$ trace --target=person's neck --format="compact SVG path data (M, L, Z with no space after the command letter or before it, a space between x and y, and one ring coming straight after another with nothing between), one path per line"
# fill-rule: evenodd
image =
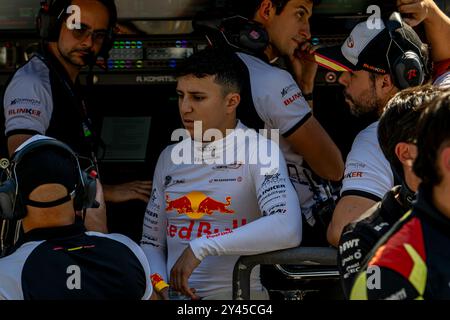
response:
M218 139L210 141L203 141L202 139L202 144L205 145L206 145L226 139L229 135L233 133L236 128L238 124L238 120L235 118L230 120L229 120L223 129L218 129L221 131L222 137L221 139Z
M27 206L27 214L22 223L23 229L25 233L35 229L50 228L67 226L71 225L75 223L75 212L71 203L70 206L62 205L57 207L45 209L33 208Z
M388 103L399 91L397 88L393 87L384 97L385 98L381 98L381 99L378 110L378 114L379 118L381 117L384 111L384 110Z
M273 45L269 43L269 44L265 50L264 52L270 62L274 61L275 60L280 56L279 52Z
M50 52L60 63L63 66L67 73L72 83L75 83L78 76L80 72L80 67L74 65L67 61L61 54L57 46L57 42L51 42L48 46Z
M419 178L413 174L415 173L409 172L411 171L404 170L404 174L406 186L412 191L415 193L416 193L418 189L421 182L420 178Z
M439 211L445 216L450 219L450 183L444 181L440 185L433 187L432 195L432 199L433 203L438 210Z

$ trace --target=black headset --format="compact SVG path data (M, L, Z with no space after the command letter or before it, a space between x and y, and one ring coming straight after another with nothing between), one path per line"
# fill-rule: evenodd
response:
M41 7L36 20L36 28L42 40L48 42L54 42L58 41L61 27L67 16L67 10L73 0L45 0L41 2ZM107 36L98 55L107 59L109 52L112 47L113 43L114 29L117 22L117 9L113 0L97 0L107 7L109 15L109 23L107 31Z
M205 33L209 40L213 40L208 37L212 31L217 34L218 33L227 45L239 50L252 54L261 53L266 48L269 43L269 37L267 32L263 26L259 23L239 15L234 15L229 17L216 19L194 19L193 24L194 30ZM218 46L218 43L212 43L212 45Z
M402 53L402 55L392 61L389 57L391 51L390 47L386 57L390 68L390 72L393 77L394 83L399 89L404 89L410 87L418 86L422 84L425 78L427 65L427 57L423 56L422 51L420 47L417 48L420 55L416 52L412 50L404 51L402 47L397 42L395 32L398 28L404 28L402 17L398 12L394 12L389 18L384 21L386 27L389 33L391 41L391 46L395 44ZM406 37L404 39L416 47L418 46Z
M43 204L39 207L52 207L67 202L73 195L74 201L74 210L81 210L98 207L98 204L95 199L96 193L96 179L92 177L85 171L81 169L77 155L72 150L69 146L55 139L47 138L31 142L18 151L13 154L11 161L6 169L7 177L0 185L0 218L7 220L20 220L26 216L26 203L30 202L29 200L25 201L22 197L19 184L16 173L16 167L25 156L41 148L55 148L69 155L73 161L74 166L79 174L75 190L69 190L69 195L61 199L48 203ZM37 164L37 170L39 169Z

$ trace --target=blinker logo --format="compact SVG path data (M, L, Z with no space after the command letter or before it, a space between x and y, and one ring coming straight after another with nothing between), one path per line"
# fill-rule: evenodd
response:
M177 199L171 200L169 196L166 193L166 211L176 211L180 214L185 214L190 218L195 220L200 219L205 215L211 215L215 213L228 214L233 214L236 212L227 208L231 205L231 197L226 197L225 202L221 202L207 196L201 192L194 191L184 196Z

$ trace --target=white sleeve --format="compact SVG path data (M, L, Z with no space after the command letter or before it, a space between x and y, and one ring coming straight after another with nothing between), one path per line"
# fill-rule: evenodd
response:
M226 234L214 234L195 239L189 243L195 255L200 261L210 255L251 255L298 246L302 236L302 220L298 197L288 177L285 162L280 151L275 143L270 142L272 150L277 149L280 155L278 172L271 175L261 175L261 165L249 165L251 175L257 191L258 203L263 216Z
M272 127L280 130L281 135L288 136L292 133L308 120L312 114L310 107L304 98L300 89L291 75L287 72L281 69L276 73L277 77L264 77L258 81L264 81L260 86L266 90L260 92L263 94L256 97L256 105L260 105L263 111L262 115L264 122L270 123Z
M354 142L351 150L347 157L343 182L343 186L341 190L341 196L354 195L364 197L376 201L380 201L388 191L394 187L394 179L392 170L380 147L374 131L360 133L356 138Z
M23 300L23 294L21 290L21 286L18 282L20 278L20 276L16 279L11 278L8 274L2 274L0 271L0 300Z
M161 153L156 166L153 179L153 189L145 212L143 226L143 232L141 242L141 246L148 260L151 269L153 273L157 273L168 283L167 266L167 257L166 228L167 222L164 207L165 200L164 199L164 173L165 169L164 166L167 160L165 155L168 154L166 149Z
M0 268L3 270L0 273L0 300L23 300L23 296L21 279L20 275L23 267L23 262L22 265L18 270L18 274L10 275L14 271L3 269L6 267L2 264L0 264ZM9 268L14 267L18 267L12 263L8 265Z
M259 115L264 122L270 124L271 128L280 130L281 135L287 137L297 129L310 118L312 114L310 107L304 98L300 89L290 73L282 69L275 67L244 54L238 53L239 57L243 60L249 69L252 95L253 101L256 109Z
M22 284L21 278L25 262L26 262L29 256L33 253L34 249L40 245L45 241L34 241L32 242L28 242L19 247L16 251L11 254L0 259L0 300L24 300Z
M7 135L15 131L28 131L31 133L45 134L50 122L51 116L53 109L53 103L50 83L45 84L39 76L22 74L18 72L13 78L5 92L4 99L5 133Z

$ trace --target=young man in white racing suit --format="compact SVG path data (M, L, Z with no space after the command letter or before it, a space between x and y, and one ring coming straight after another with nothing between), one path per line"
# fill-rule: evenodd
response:
M177 89L180 113L188 138L163 150L155 170L153 192L146 211L141 245L148 259L156 280L155 287L161 298L168 298L168 287L162 284L169 281L171 288L193 299L232 299L232 272L235 264L240 255L249 255L298 246L302 236L301 214L297 195L288 177L286 164L276 143L245 127L236 117L236 109L240 102L241 79L236 55L215 49L206 49L189 58L178 79ZM258 266L251 274L251 299L267 299L268 296L259 279ZM197 129L200 120L202 128Z

